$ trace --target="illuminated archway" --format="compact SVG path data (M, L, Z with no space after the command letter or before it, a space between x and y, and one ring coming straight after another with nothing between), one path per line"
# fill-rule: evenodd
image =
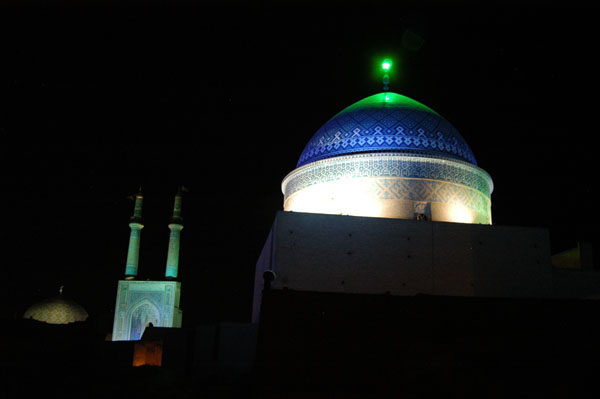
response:
M150 323L155 326L161 326L160 310L153 303L146 299L143 299L137 304L133 306L129 313L128 317L129 335L128 340L139 340L142 336L145 329Z

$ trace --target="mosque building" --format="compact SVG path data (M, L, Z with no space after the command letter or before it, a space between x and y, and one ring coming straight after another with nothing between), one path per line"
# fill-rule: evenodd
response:
M457 129L437 112L417 101L389 90L387 71L384 75L384 91L355 102L332 117L314 134L300 155L297 165L282 181L283 211L278 212L257 263L254 288L253 321L258 322L264 288L339 293L414 295L420 294L477 297L532 298L573 297L595 297L600 293L598 277L564 275L552 268L548 231L542 228L492 225L491 197L494 187L491 176L478 165L474 154Z
M490 199L494 188L491 176L480 166L463 136L437 112L415 100L390 91L384 76L384 91L355 102L332 117L310 138L295 167L282 181L283 210L277 212L255 267L251 322L222 322L183 327L178 276L180 237L183 227L181 190L175 195L164 279L153 281L137 280L143 226L141 188L135 198L124 278L118 282L111 341L105 345L107 364L120 364L122 358L135 366L158 366L183 372L205 390L238 384L241 392L252 386L258 391L317 391L345 387L348 391L383 386L422 389L448 386L450 390L472 389L475 374L486 371L483 385L508 386L525 364L545 382L550 372L560 372L578 356L587 356L580 369L597 365L600 346L596 345L598 329L587 323L597 311L597 301L581 300L600 298L600 273L591 269L592 250L585 245L551 259L548 231L542 228L493 225ZM44 329L88 319L86 310L61 295L30 306L22 318L43 321ZM567 370L572 386L579 385L579 372ZM557 320L566 321L567 329L556 328Z
M497 389L505 397L529 388L536 392L551 392L548 375L575 391L583 374L595 364L599 347L594 345L597 329L589 324L600 296L600 273L591 269L591 252L586 245L552 259L548 231L543 228L492 224L491 197L494 187L491 176L481 168L463 136L441 114L410 98L390 91L384 75L384 91L359 100L333 116L310 138L295 167L282 181L283 211L277 212L255 268L252 321L260 326L257 369L263 385L276 384L283 389L345 390L369 392L383 385L416 397L433 388L437 396L480 389L487 394ZM562 365L576 363L573 369L562 374Z
M141 189L135 197L134 212L129 225L131 229L125 273L125 279L119 281L118 285L112 337L112 341L131 341L140 340L147 326L180 328L182 324L182 312L179 306L180 302L181 283L177 282L180 244L180 233L183 228L182 221L182 195L180 189L175 197L172 218L169 224L170 234L166 267L165 272L165 280L157 281L144 281L136 280L138 273L139 255L141 232L144 226L142 216L143 195Z

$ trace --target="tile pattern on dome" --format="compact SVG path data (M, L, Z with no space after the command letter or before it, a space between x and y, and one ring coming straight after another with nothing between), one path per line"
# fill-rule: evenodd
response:
M322 159L358 152L381 151L416 151L463 160L476 165L476 160L468 145L457 130L447 121L442 117L434 113L423 110L406 107L394 107L366 106L358 109L340 112L321 127L308 143L301 155L297 167Z
M489 197L493 189L493 183L488 174L478 167L462 162L422 156L413 156L385 153L359 154L326 159L304 166L294 171L283 180L282 187L286 197L306 187L319 183L336 180L345 177L393 177L416 178L443 181L464 185L474 189Z
M87 312L79 305L73 302L65 300L61 298L51 298L33 306L27 310L23 317L27 319L31 319L52 324L67 324L86 320L88 316Z
M476 190L449 182L417 179L382 178L374 180L374 190L377 197L381 199L393 199L419 201L436 202L461 205L482 215L489 215L491 207L491 202L489 197Z

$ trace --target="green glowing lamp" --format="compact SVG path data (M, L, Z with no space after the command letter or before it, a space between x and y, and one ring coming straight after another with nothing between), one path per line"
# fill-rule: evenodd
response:
M384 72L383 77L383 82L384 88L383 86L384 91L388 91L389 89L389 81L390 81L388 72L391 68L392 64L391 60L387 59L386 59L382 61L381 67Z

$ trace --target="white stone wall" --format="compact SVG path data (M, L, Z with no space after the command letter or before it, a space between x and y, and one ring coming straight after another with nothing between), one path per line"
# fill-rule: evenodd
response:
M310 291L405 295L427 294L436 295L492 297L532 297L547 298L553 296L552 273L548 234L545 229L537 228L450 223L288 212L278 212L272 231L257 265L255 287L254 318L258 314L263 283L262 278L264 270L273 269L277 275L271 287Z

